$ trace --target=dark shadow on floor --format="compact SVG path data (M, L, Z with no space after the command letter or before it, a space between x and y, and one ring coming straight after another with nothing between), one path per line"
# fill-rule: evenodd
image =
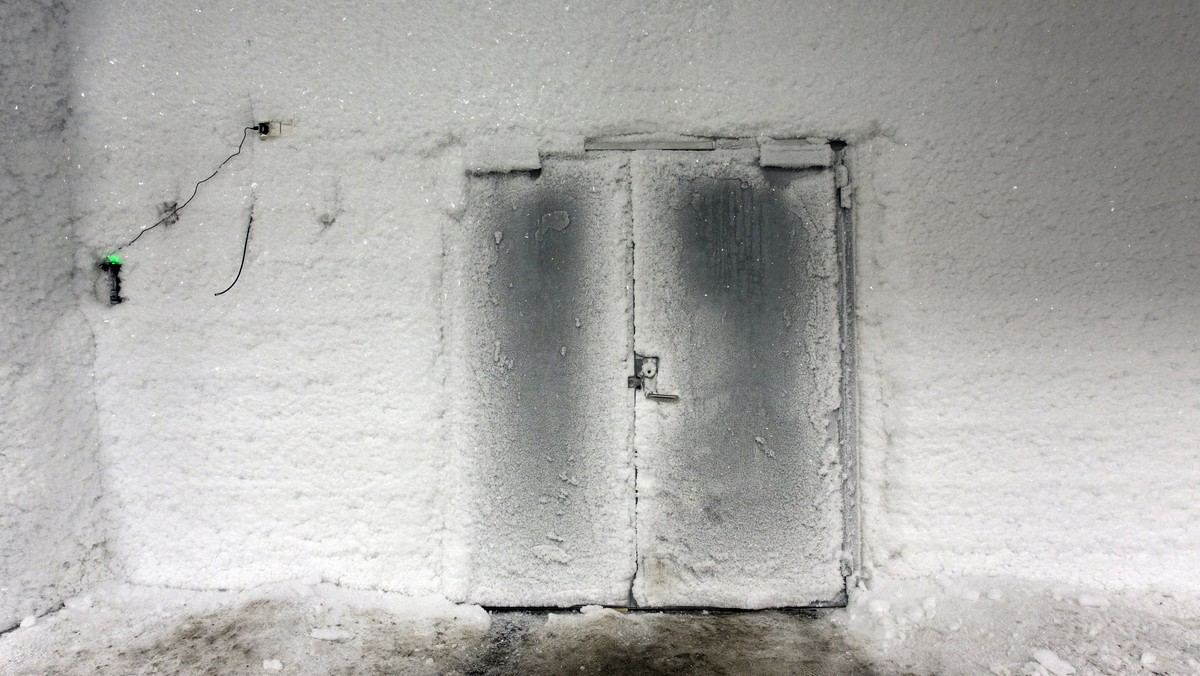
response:
M624 613L601 611L588 615L571 614L495 613L482 651L462 668L469 675L588 674L664 675L669 674L874 674L872 667L818 611L722 613Z
M4 637L10 647L9 665L0 668L5 675L186 674L237 675L291 674L343 676L404 674L463 675L620 674L633 676L667 674L787 674L836 675L877 673L864 654L847 639L827 611L714 613L696 612L622 612L603 608L556 612L496 612L485 618L477 608L463 607L463 614L429 618L397 616L384 610L324 602L315 598L261 599L195 614L91 617L87 612L74 615L75 621L30 628L21 648L16 634Z

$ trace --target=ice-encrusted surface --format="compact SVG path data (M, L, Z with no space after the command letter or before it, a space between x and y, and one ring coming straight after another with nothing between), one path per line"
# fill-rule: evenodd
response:
M77 307L74 292L74 243L67 167L70 155L62 134L69 115L70 63L64 28L66 8L51 2L0 3L0 89L5 93L0 113L0 238L5 263L0 270L0 484L0 630L8 629L24 619L47 612L107 571L102 513L98 438L91 371L94 354L91 329Z
M438 589L450 466L446 454L431 452L441 441L438 357L439 228L408 228L400 215L420 212L433 222L445 215L427 207L421 194L435 182L402 156L330 164L323 149L282 140L234 159L177 224L150 233L124 252L125 303L114 308L92 305L88 309L98 326L100 405L106 459L118 505L113 536L133 580L182 586L242 587L311 574L349 585L373 586L419 594ZM244 231L253 216L246 269L236 287L217 298L236 273ZM391 197L380 202L365 196L387 185ZM231 150L214 150L218 162Z
M620 156L603 158L547 161L536 177L525 173L480 175L470 179L464 222L449 233L447 250L455 272L447 284L454 297L450 380L454 447L463 461L461 474L469 491L458 508L468 555L461 599L496 606L625 603L633 573L633 473L630 444L633 410L626 384L630 339L628 169Z
M840 362L834 180L832 170L800 172L759 168L754 155L719 153L646 153L632 156L635 257L635 350L660 358L653 388L681 398L670 403L638 396L637 432L639 568L635 596L642 605L747 607L794 606L834 601L842 594L843 480L838 453Z
M1200 169L1197 9L1192 3L1008 3L951 10L931 4L720 2L685 11L667 2L522 3L512 5L305 3L71 4L72 62L62 81L70 161L65 163L81 269L158 217L160 204L181 198L232 149L243 125L258 119L294 119L295 135L257 144L206 185L176 225L148 236L127 254L128 307L92 311L105 469L122 517L112 547L140 581L211 586L281 578L303 568L357 584L421 591L438 588L449 494L460 489L440 413L449 389L439 360L441 235L462 208L463 147L469 139L510 132L567 147L579 136L630 132L843 137L851 141L858 239L864 535L867 570L878 576L1009 573L1107 585L1200 587L1198 508L1200 412L1197 273ZM46 147L5 141L5 164L35 176L5 208L43 215L50 204ZM15 427L25 433L54 428L42 411L79 411L73 400L12 398ZM254 183L258 191L248 267L238 287L211 306L205 298L232 280ZM5 339L24 330L23 295L5 294ZM6 78L4 114L24 116L27 81ZM45 42L14 29L11 53L23 60ZM56 251L44 229L23 224L33 250Z

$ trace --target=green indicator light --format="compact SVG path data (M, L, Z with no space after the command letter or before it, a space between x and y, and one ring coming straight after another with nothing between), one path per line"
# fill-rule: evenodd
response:
M114 265L121 265L122 263L120 256L114 253L107 256L107 263Z

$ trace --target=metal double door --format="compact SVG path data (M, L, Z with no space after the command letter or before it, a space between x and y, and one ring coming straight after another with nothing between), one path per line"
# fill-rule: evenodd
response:
M847 528L853 479L847 459L842 221L833 166L794 170L761 167L751 151L640 151L589 153L585 158L546 160L540 172L472 176L462 227L450 237L456 304L450 379L456 387L452 428L463 484L463 599L488 606L535 607L582 605L755 608L838 604L843 600L851 536Z

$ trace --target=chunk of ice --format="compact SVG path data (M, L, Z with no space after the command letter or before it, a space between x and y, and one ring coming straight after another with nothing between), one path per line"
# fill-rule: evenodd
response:
M310 636L315 639L329 641L340 641L351 638L351 634L344 630L333 628L321 628L311 630Z
M1078 602L1080 606L1089 607L1107 607L1109 603L1108 599L1103 596L1091 594L1081 594L1078 598Z
M1075 669L1072 665L1058 657L1053 651L1046 649L1042 649L1034 652L1032 656L1034 660L1048 671L1056 676L1067 676L1075 673Z

